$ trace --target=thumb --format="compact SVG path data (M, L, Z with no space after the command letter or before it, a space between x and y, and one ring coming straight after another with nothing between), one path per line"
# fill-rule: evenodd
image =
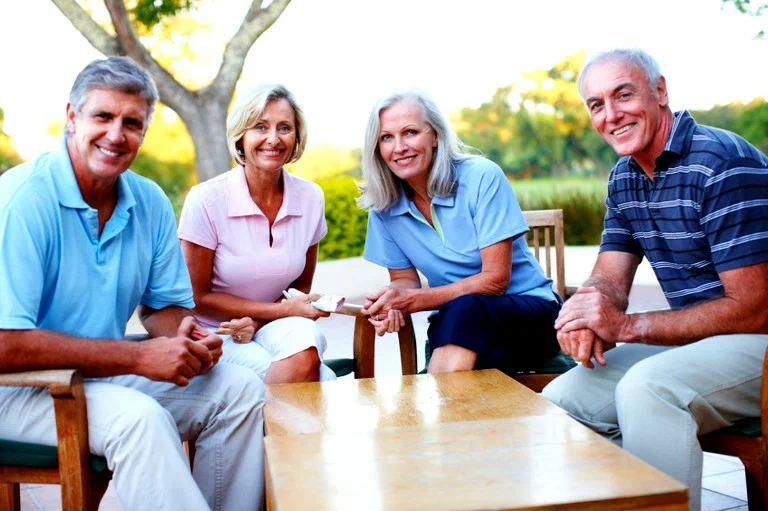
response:
M178 336L182 337L191 338L193 332L196 326L196 323L193 316L187 316L182 319L179 325L177 332Z

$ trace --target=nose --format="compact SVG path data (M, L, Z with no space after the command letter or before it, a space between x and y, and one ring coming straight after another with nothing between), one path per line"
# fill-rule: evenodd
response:
M279 139L278 135L277 128L276 128L269 130L267 134L267 141L271 144L275 144L277 143Z
M404 138L397 136L399 137L395 137L395 145L394 149L396 153L401 153L407 150L408 146Z
M115 144L123 142L125 136L123 128L122 123L117 121L110 124L107 136L111 143L115 143Z
M605 120L610 123L615 122L620 116L620 111L616 107L611 101L606 101L604 108L605 116Z

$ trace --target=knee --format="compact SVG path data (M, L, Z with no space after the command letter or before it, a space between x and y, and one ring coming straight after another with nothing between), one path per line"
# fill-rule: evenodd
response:
M485 310L483 298L481 295L473 294L469 294L461 296L446 303L440 307L440 312L443 312L453 314L457 314L461 317L476 317Z
M299 382L305 382L318 381L321 362L316 348L309 348L288 357L284 361L287 367L288 378L286 383Z
M130 405L125 407L109 428L112 443L108 439L104 450L109 452L110 446L123 445L129 450L138 449L142 446L148 447L150 453L162 448L168 442L174 443L179 441L179 432L175 422L170 412L149 396L145 399L135 399L131 401ZM125 450L112 451L115 457Z
M647 413L649 408L659 403L670 403L676 406L686 406L680 399L680 383L675 381L675 376L656 369L651 358L639 362L629 369L619 382L616 388L616 400L617 408L620 414L635 410L641 413Z

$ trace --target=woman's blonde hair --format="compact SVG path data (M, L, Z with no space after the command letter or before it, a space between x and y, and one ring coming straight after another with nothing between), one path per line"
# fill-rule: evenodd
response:
M379 100L374 106L369 116L363 150L363 181L359 186L361 192L357 200L359 208L377 211L386 210L397 203L404 181L399 178L388 168L379 151L380 113L400 101L412 102L421 108L423 119L435 133L437 138L437 146L434 150L427 185L427 192L430 197L454 195L456 190L456 175L455 164L471 156L467 151L471 149L460 141L447 119L438 108L434 101L425 94L417 91L404 91L389 95Z
M306 146L307 132L305 118L293 95L285 86L278 84L268 84L258 86L251 90L245 98L237 102L231 111L227 119L226 134L227 145L232 158L240 165L246 165L240 142L245 132L254 126L262 116L267 105L272 101L285 98L293 109L295 117L296 141L288 163L297 161L303 153Z

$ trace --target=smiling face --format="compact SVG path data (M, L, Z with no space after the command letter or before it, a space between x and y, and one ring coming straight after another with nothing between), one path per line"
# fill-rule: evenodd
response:
M109 89L100 89L96 88L89 91L85 102L78 113L71 104L67 106L67 145L74 171L80 183L114 182L133 162L143 141L149 117L149 103L140 96Z
M281 169L291 158L296 144L296 116L294 110L287 99L281 98L269 102L266 106L262 115L253 127L246 130L241 140L247 166L252 166L259 170L266 171L273 171Z
M589 68L583 84L585 102L591 117L592 125L620 156L628 155L634 157L645 169L648 165L652 170L656 157L662 152L669 130L668 121L670 116L666 86L664 76L660 78L655 90L651 89L648 79L642 68L632 64L614 60L595 63Z
M379 113L380 125L378 143L378 149L382 158L390 170L400 178L408 182L415 188L416 183L424 183L424 188L429 171L431 167L433 152L438 142L437 136L430 126L425 122L421 106L414 102L401 99Z

